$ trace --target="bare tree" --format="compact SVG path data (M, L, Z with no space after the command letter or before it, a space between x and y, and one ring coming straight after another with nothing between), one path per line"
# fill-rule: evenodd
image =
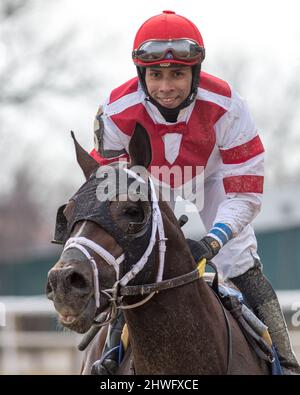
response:
M51 111L46 104L40 104L43 98L59 100L58 98L79 96L92 89L94 78L91 69L88 73L84 73L84 60L81 53L76 48L76 42L77 32L76 27L66 27L64 31L49 37L44 32L40 21L36 24L38 17L32 17L41 14L41 18L47 18L47 8L59 3L58 0L46 0L42 2L35 0L1 0L0 5L0 136L0 154L1 168L8 168L13 172L19 162L15 160L13 165L10 160L10 150L12 146L21 156L21 150L27 148L27 141L22 134L22 123L16 121L31 113L34 118L49 117ZM33 103L41 98L39 105ZM4 175L3 171L0 178Z
M58 101L62 98L83 95L95 86L92 83L94 77L91 72L84 73L84 60L81 53L76 48L76 27L68 28L60 33L49 37L44 33L40 23L37 27L33 16L41 14L44 19L47 15L47 7L58 5L58 0L49 0L41 2L37 0L1 0L0 5L0 159L0 242L1 258L10 255L14 255L16 251L23 252L44 244L51 239L50 222L45 221L45 207L41 206L38 192L41 187L38 183L38 174L42 172L45 181L47 177L47 165L43 159L43 153L39 154L39 143L31 140L24 139L22 117L31 113L33 118L38 114L40 118L47 118L51 112L47 106L40 105L43 98ZM66 173L65 181L62 188L44 184L45 189L44 196L53 189L57 195L63 190L70 190L69 177ZM40 99L39 105L35 104Z
M35 0L2 0L0 6L0 43L3 55L2 64L0 70L0 82L1 86L0 97L0 103L6 106L23 104L46 92L57 94L67 95L80 93L91 86L91 77L83 73L77 78L80 71L80 63L79 54L75 55L72 51L72 45L76 36L76 29L72 28L45 42L41 35L32 24L30 14L39 3ZM43 2L45 8L51 2Z
M30 174L25 167L19 171L14 180L14 186L12 190L9 194L2 198L0 205L0 215L1 219L0 224L0 241L1 261L27 255L40 246L45 244L47 229L43 224L41 211L31 193L32 180Z

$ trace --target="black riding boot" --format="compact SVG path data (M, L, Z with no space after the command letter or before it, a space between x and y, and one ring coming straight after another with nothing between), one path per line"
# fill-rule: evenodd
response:
M230 279L241 291L249 304L261 321L268 326L269 332L272 339L275 344L278 351L280 363L283 368L284 374L300 374L300 368L292 349L286 323L276 294L271 285L262 272L260 262L256 261L255 266L242 275Z
M116 319L110 324L107 336L105 345L100 359L94 362L92 366L91 374L96 375L112 375L116 374L119 366L119 344L120 346L122 332L125 322L123 313L120 311Z

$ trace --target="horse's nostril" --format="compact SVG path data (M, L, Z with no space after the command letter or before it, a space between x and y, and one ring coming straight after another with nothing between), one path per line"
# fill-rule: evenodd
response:
M50 282L48 281L46 286L46 290L47 294L51 292L52 292L52 288Z
M57 285L57 272L52 270L50 270L48 274L48 279L46 285L46 294L48 299L53 300L54 295Z
M46 286L46 294L48 299L52 300L53 298L53 289L51 285L49 280L48 279Z
M71 286L77 288L81 289L86 288L88 284L82 275L76 272L74 272L68 276L68 280Z

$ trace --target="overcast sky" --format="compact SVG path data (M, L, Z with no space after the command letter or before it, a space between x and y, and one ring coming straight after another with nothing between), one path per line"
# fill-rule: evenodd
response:
M80 35L80 42L85 48L96 49L95 44L103 45L106 41L108 47L104 53L94 52L94 62L99 64L99 71L105 69L106 74L112 76L107 85L107 90L135 73L130 57L134 35L141 24L149 17L159 13L163 10L170 9L191 19L199 28L203 36L207 52L205 67L214 69L214 53L221 50L228 52L228 62L232 61L230 55L235 49L250 52L257 58L257 67L264 67L266 61L272 61L287 70L300 58L300 48L299 41L300 35L299 18L300 4L298 0L225 0L161 0L143 1L129 0L125 1L119 0L104 1L98 0L61 0L50 2L37 2L38 6L33 14L33 23L43 22L38 33L42 35L54 35L70 26L82 29Z
M134 36L137 30L146 19L166 9L170 9L191 19L199 28L203 36L207 55L203 69L226 79L226 72L221 70L215 60L221 52L224 59L228 60L228 65L234 64L238 53L250 55L252 60L251 73L256 75L265 74L269 75L270 85L280 85L282 79L294 72L295 67L300 65L300 27L299 20L300 2L296 0L225 0L160 0L144 1L129 0L125 1L115 0L105 2L98 0L62 0L53 3L52 9L47 16L47 24L42 26L50 35L69 26L75 26L82 30L76 40L84 52L91 54L90 65L98 70L101 81L98 94L100 101L108 95L110 90L135 75L135 69L131 60L131 53ZM262 96L259 85L246 92L242 92L253 107L256 96ZM89 112L83 115L83 121L86 126L95 109L91 107Z
M143 1L129 0L125 1L115 0L105 2L98 0L62 0L59 7L54 5L55 24L64 25L71 24L83 27L82 43L93 42L95 37L99 42L105 40L110 34L114 36L114 41L109 43L112 50L103 54L95 53L95 62L99 62L99 67L107 66L114 75L114 83L121 82L134 72L130 57L134 35L141 24L149 17L157 14L166 9L170 9L191 19L199 28L203 36L207 52L207 57L205 67L213 67L213 54L218 50L228 51L228 61L230 62L231 51L236 48L255 54L259 66L263 67L266 60L270 60L288 70L300 56L299 34L300 30L299 18L300 4L298 0L245 0L241 1L237 0L162 0ZM118 64L118 75L114 74ZM49 22L49 27L53 26Z

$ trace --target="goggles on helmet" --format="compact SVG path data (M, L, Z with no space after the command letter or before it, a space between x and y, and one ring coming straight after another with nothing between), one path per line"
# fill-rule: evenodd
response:
M143 43L137 49L132 52L132 58L143 63L152 63L157 61L166 60L177 60L185 63L189 63L193 64L200 63L204 60L205 56L205 49L197 44L196 42L190 39L176 39L174 40L150 40Z

